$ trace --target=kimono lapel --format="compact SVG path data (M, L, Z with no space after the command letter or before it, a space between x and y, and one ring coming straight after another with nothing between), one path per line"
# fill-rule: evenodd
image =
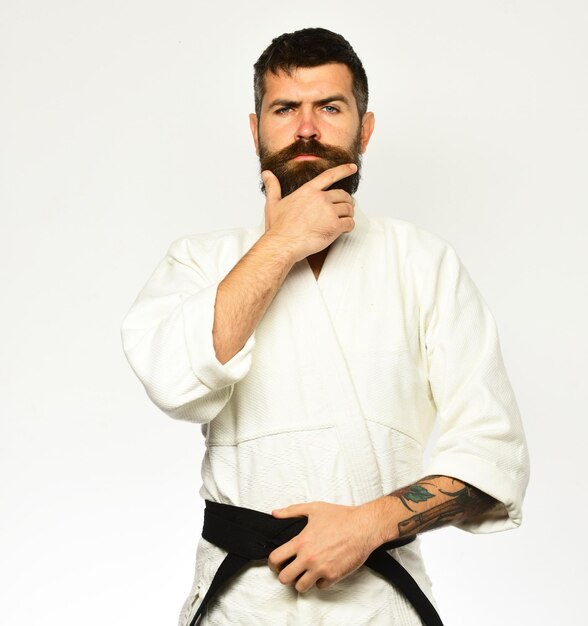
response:
M347 278L351 272L357 271L361 265L361 253L362 245L365 245L365 237L370 227L368 218L357 207L354 216L356 225L353 231L339 237L331 247L323 265L322 269L316 281L332 320L336 317L339 305L351 283Z
M334 314L345 293L349 281L345 281L345 272L350 270L359 251L363 231L370 225L363 215L353 232L340 237L329 251L317 282L307 261L303 260L294 266L282 288L287 299L295 308L297 321L295 331L298 340L303 344L307 356L304 360L303 385L306 393L311 394L318 414L336 423L338 436L346 465L346 473L351 484L355 504L359 504L382 496L382 481L370 437L349 368L332 320Z

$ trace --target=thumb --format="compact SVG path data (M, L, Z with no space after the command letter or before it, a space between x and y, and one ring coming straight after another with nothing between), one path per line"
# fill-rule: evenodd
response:
M277 202L282 199L281 192L281 187L278 178L269 170L264 170L261 174L262 180L264 184L266 198L269 203L273 203Z
M292 505L279 509L274 509L271 514L275 517L283 518L294 517L307 517L309 514L309 509L308 505L303 503L304 504Z

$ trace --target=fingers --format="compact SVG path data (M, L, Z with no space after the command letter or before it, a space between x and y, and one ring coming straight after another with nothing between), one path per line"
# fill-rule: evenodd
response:
M334 183L357 172L357 165L353 163L349 164L343 164L327 170L320 174L307 184L316 189L325 190Z
M316 580L320 578L320 574L316 570L307 560L305 563L304 559L298 558L294 555L285 562L277 566L277 569L270 567L275 573L278 573L278 580L284 585L294 584L296 590L302 593L308 591L314 584Z
M279 573L285 565L285 562L296 556L296 550L291 540L278 548L271 552L268 558L268 566L272 572Z
M340 217L353 217L355 209L353 205L348 203L338 203L333 205L333 209L338 213L336 214Z
M279 581L283 584L294 584L295 589L300 593L304 593L310 590L316 584L317 589L329 589L335 582L321 576L320 570L313 568L309 568L300 564L298 559L281 571L278 577Z
M305 571L307 572L299 578L295 585L295 589L300 593L304 593L311 589L314 585L317 579L316 575L309 571Z
M282 199L281 192L281 187L278 178L269 170L264 170L261 174L262 180L264 184L266 198L269 203L274 203Z
M319 589L324 590L322 589L327 589L333 586L334 582L328 580L324 578L319 578L316 583L316 587Z
M293 557L280 569L274 570L278 575L278 579L283 585L294 584L296 590L300 593L304 593L312 588L316 584L317 589L329 589L335 582L321 576L321 571L303 564L301 559L296 559Z
M288 585L296 582L296 588L300 591L298 587L299 578L307 578L311 575L303 564L302 566L300 559L296 559L281 570L278 576L278 580L284 585Z
M344 217L340 218L340 223L342 230L342 232L350 232L354 229L355 225L355 223L352 217Z
M333 189L324 192L329 201L333 203L344 203L355 204L355 199L346 191L342 189Z

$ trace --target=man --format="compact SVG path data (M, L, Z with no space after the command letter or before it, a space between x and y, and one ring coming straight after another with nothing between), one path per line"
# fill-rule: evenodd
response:
M125 318L122 334L127 358L154 402L170 416L200 423L206 439L201 495L208 501L272 514L276 525L292 518L307 523L261 559L254 558L221 587L211 583L227 553L210 534L199 543L194 586L181 614L180 625L193 624L197 607L206 596L206 609L198 624L411 625L428 621L403 589L367 567L376 552L406 569L424 593L424 605L433 598L416 541L400 545L421 532L450 523L476 533L518 527L528 475L527 451L516 403L503 365L494 320L450 245L407 223L387 218L368 218L354 206L360 163L374 129L374 115L367 111L368 82L361 62L345 38L324 29L306 29L276 38L255 64L255 114L249 116L266 198L264 226L189 237L174 243ZM440 434L427 467L423 468L423 452L437 419ZM209 523L214 535L225 521Z

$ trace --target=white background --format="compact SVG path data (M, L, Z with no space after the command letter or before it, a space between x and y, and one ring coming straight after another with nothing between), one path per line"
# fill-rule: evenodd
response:
M119 323L173 239L190 233L259 223L264 209L246 115L253 110L252 63L275 35L307 26L323 26L345 34L365 63L371 87L370 107L378 118L358 196L363 211L407 219L447 239L457 249L497 319L506 363L518 398L530 445L532 473L522 528L513 532L478 537L450 528L424 536L424 553L446 625L584 624L586 536L583 514L586 498L580 463L585 456L587 177L588 168L587 5L582 1L442 1L201 3L194 1L3 0L0 11L0 624L162 626L174 623L192 581L194 552L201 527L200 477L201 438L199 427L170 420L151 405L126 362L120 344Z

